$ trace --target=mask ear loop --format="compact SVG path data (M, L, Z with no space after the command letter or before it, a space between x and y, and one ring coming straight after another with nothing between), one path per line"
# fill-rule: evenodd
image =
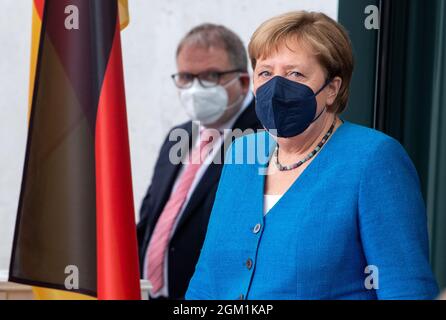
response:
M317 91L314 96L316 97L317 96L331 83L333 79L330 78L329 80L328 78L320 90Z
M226 83L221 85L222 87L226 88L234 83L239 80L240 80L240 75L241 77L240 73L238 76L232 79Z
M332 79L327 79L325 83L321 89L315 94L315 97L321 93L332 81ZM319 114L312 122L313 123L317 121L322 115L326 110L328 108L325 106L321 112Z
M321 112L319 114L312 122L313 123L317 121L322 115L326 110L326 108L327 110L326 105Z
M237 99L236 101L226 107L226 110L232 109L236 107L242 102L243 102L246 97L247 96L242 93ZM238 80L240 80L241 74L237 75L239 76L231 80L227 83L221 86L224 87L226 90L226 88L234 83Z

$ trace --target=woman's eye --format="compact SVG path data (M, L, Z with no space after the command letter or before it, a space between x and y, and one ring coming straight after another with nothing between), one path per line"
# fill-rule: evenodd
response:
M300 72L294 71L292 72L291 73L290 71L289 76L299 78L303 76Z
M257 75L260 77L270 77L271 75L272 74L268 71L265 71L261 72Z

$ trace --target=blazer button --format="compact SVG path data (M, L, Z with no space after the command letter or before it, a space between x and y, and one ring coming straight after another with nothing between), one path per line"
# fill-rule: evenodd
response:
M254 227L253 232L254 234L258 234L260 231L262 226L260 225L262 224L258 224Z
M252 270L251 269L253 265L253 263L252 259L249 258L246 262L246 268L247 266L248 270Z

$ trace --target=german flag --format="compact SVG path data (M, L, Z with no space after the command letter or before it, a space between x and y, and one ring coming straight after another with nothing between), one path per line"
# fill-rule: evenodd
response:
M11 260L9 280L13 282L105 299L141 299L132 186L120 32L128 24L127 1L111 0L34 0L33 17L33 32L30 91L30 118L25 162Z

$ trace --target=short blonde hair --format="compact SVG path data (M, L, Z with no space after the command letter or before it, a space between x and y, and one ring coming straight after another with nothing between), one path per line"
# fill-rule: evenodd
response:
M265 22L255 31L250 42L248 50L253 69L255 69L258 59L266 58L279 49L283 44L287 45L287 41L291 39L295 39L309 45L314 50L318 60L327 73L327 78L331 79L338 76L342 79L342 85L335 101L330 110L338 114L344 111L348 101L350 84L354 66L354 61L351 43L346 31L341 25L323 13L302 11L296 11L277 16Z

